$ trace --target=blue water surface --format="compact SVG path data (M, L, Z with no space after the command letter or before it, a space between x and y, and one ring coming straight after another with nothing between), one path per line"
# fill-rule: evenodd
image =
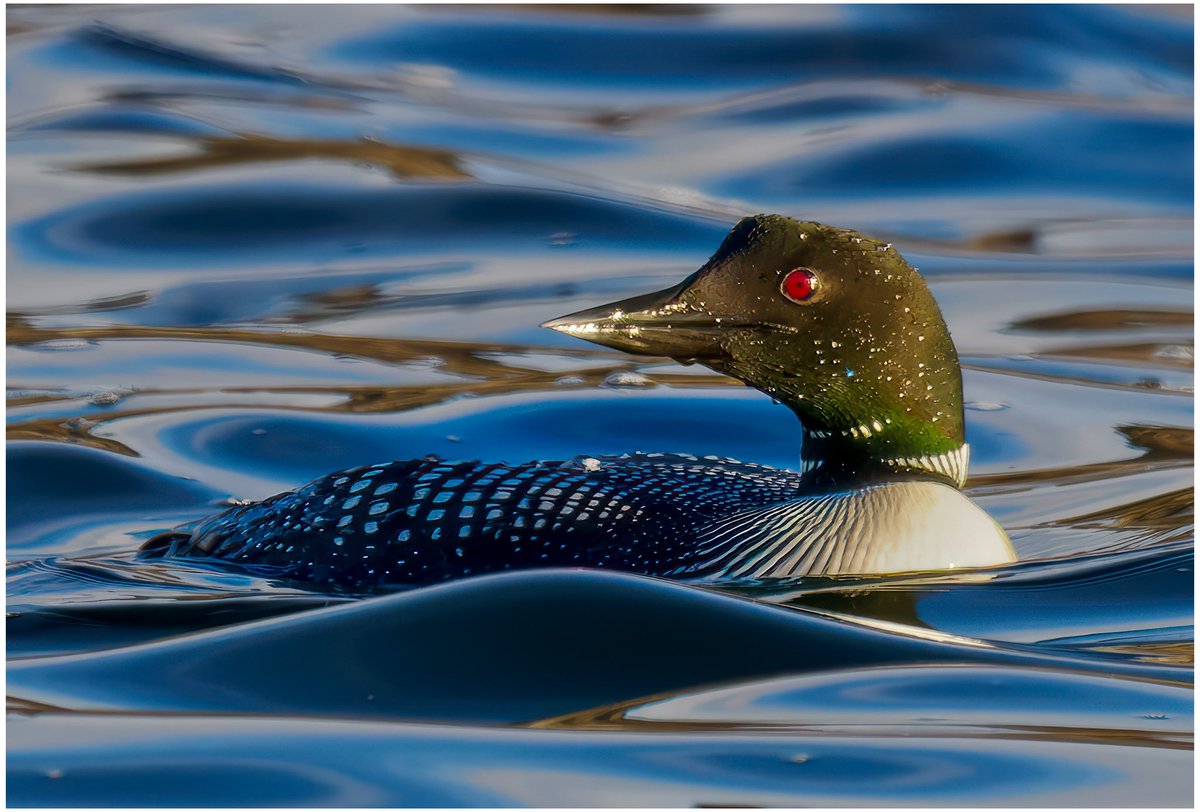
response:
M8 9L8 798L11 806L978 806L1187 806L1193 794L1193 22L1191 6L1008 5L540 6L13 6ZM738 217L766 210L851 228L892 243L929 279L963 359L971 469L966 491L1010 533L1021 562L988 570L697 587L629 574L562 570L494 575L395 594L319 593L249 571L135 558L146 538L240 500L264 498L345 466L423 456L517 462L641 450L717 454L789 469L799 462L799 422L764 395L699 367L621 355L537 327L562 314L675 284L703 263Z

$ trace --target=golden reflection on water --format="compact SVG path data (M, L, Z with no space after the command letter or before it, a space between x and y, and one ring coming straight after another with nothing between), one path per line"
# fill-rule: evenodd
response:
M1112 361L1151 366L1161 366L1191 369L1194 365L1192 345L1165 345L1161 343L1134 343L1132 344L1098 345L1083 347L1066 347L1047 350L1044 354L1050 356L1077 357L1098 361Z
M1188 540L1193 536L1194 513L1194 492L1192 488L1186 488L1156 495L1103 510L1056 520L1050 525L1107 530L1139 531L1127 536L1124 544L1143 547L1148 543L1168 543Z
M1191 751L1194 747L1194 736L1182 733L1160 733L1152 730L1136 731L1117 729L1078 727L1044 727L1000 724L988 726L974 724L914 725L811 724L793 723L770 725L759 723L727 722L648 721L632 719L624 715L630 708L606 708L532 723L527 726L535 729L647 733L762 733L859 736L904 739L917 735L934 738L975 739L1003 739L1027 741L1104 744Z
M1191 667L1195 666L1194 643L1186 640L1176 642L1151 642L1096 646L1089 646L1089 650L1097 652L1120 654L1135 660L1151 664Z
M1096 331L1138 330L1154 326L1177 327L1188 327L1194 323L1194 314L1191 310L1101 309L1097 310L1071 311L1019 320L1011 324L1011 329L1044 332L1077 331L1081 330Z
M227 136L204 137L196 140L197 154L122 162L104 162L74 165L71 169L101 174L148 176L215 169L240 164L317 159L326 159L370 164L388 169L398 179L440 180L461 181L474 179L462 166L460 156L449 150L409 145L396 145L365 138L359 141L301 139L287 139L242 132Z
M683 692L668 692L531 722L522 726L536 729L559 730L659 733L711 733L724 732L832 735L860 735L901 739L917 735L924 737L976 738L1109 744L1181 750L1192 750L1195 736L1183 729L1154 730L1154 718L1148 717L1145 728L1113 728L1078 726L1025 725L998 723L991 724L965 720L956 722L951 718L906 721L900 724L868 723L848 720L842 723L829 719L811 724L787 718L775 721L724 719L689 720L685 719L649 718L639 715L643 709L671 699L686 698L694 692L703 695L703 690L690 689ZM729 707L729 711L736 714L736 707Z

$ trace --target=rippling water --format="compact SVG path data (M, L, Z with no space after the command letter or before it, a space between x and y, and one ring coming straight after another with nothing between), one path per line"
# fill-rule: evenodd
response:
M8 11L8 801L15 805L1188 805L1192 794L1193 500L1192 20L1190 7L560 7L10 7ZM735 218L759 210L819 220L893 241L930 281L964 359L973 496L1010 531L1022 563L986 572L820 580L720 591L619 574L560 571L505 574L370 599L322 594L198 565L135 562L131 552L153 532L354 464L421 456L517 461L641 450L698 452L793 468L801 440L793 417L761 394L699 369L605 352L535 327L546 318L673 283L703 262Z

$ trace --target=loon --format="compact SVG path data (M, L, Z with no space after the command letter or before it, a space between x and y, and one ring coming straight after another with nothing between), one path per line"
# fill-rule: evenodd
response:
M377 464L332 473L300 488L161 534L143 545L141 556L218 562L321 588L356 590L422 585L497 571L560 566L614 569L680 580L719 581L876 574L1001 565L1017 560L1010 541L998 524L961 492L968 466L959 359L940 310L921 276L892 246L843 229L771 214L739 220L706 264L674 287L554 319L543 326L611 348L696 363L740 380L790 407L802 424L800 471L684 453L636 453L514 464L444 461L437 457Z

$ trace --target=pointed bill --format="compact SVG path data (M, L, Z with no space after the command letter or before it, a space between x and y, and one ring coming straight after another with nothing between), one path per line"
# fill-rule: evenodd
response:
M567 315L545 322L541 326L604 346L635 354L665 356L683 360L691 360L711 353L715 323L711 315L697 311L680 298L691 282L691 278L666 290L634 297Z

